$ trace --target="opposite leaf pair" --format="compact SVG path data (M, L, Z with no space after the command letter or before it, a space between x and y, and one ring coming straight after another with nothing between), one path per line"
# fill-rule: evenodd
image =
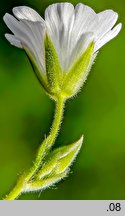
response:
M82 145L83 139L83 137L81 137L78 141L70 145L61 147L56 149L50 153L48 155L46 159L45 157L45 161L43 165L39 170L34 179L26 185L23 191L24 192L40 190L43 190L58 182L62 179L66 177L70 170L70 167L75 159Z

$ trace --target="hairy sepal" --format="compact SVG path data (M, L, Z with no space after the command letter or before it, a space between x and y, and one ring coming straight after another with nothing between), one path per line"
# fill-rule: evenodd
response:
M54 47L54 46L49 36L46 33L44 41L45 49L45 59L46 67L46 71L49 87L50 90L52 94L58 94L59 91L60 93L60 87L61 89L63 75L62 71L58 57L56 50Z
M50 92L48 87L48 83L45 72L44 70L43 72L37 63L34 56L29 52L27 48L24 48L25 51L30 62L34 72L38 80L43 87L45 91L49 94L50 94Z
M93 55L94 49L94 42L91 42L84 53L80 56L69 70L70 71L65 72L65 75L63 80L62 91L65 96L66 94L66 97L71 97L78 93L78 92L82 86L84 82L85 81L89 71L90 62L92 64Z

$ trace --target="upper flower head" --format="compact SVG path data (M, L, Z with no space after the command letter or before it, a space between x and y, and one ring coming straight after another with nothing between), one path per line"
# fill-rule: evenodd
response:
M49 49L55 50L56 60L58 57L58 62L60 66L59 70L62 75L70 70L75 62L83 55L89 46L93 41L94 45L91 51L88 64L86 68L87 71L88 67L93 60L96 53L103 45L112 39L118 34L121 29L121 23L114 27L115 24L118 18L118 14L112 10L106 10L99 13L95 13L93 9L83 4L77 4L75 8L72 4L68 3L58 3L49 6L45 11L45 20L34 10L30 8L25 6L17 7L13 8L13 13L15 17L9 14L5 14L4 20L9 29L13 32L14 35L8 34L5 35L8 41L12 44L20 48L24 48L35 65L35 67L40 72L37 72L38 77L43 80L45 88L46 76L47 71L46 52L46 48L45 44L46 36L48 39ZM53 56L53 51L48 54Z

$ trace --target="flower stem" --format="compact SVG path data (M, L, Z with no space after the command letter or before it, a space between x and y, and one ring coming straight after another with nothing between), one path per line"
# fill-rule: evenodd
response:
M25 192L25 188L27 184L34 176L39 169L42 163L42 160L44 157L46 155L53 145L56 138L58 134L58 132L60 128L61 123L63 115L64 106L65 100L64 98L60 96L56 101L56 107L54 120L49 134L43 141L38 150L36 158L33 164L33 165L28 172L21 176L16 185L13 189L5 198L5 200L13 200L17 198L21 193Z

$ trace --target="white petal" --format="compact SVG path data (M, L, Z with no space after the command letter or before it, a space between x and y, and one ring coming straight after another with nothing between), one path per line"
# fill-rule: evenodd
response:
M122 24L120 23L111 30L107 33L100 39L96 42L95 52L98 50L105 44L112 39L117 36L120 31L122 27Z
M36 58L36 60L39 64L43 71L45 71L45 63L44 46L44 40L45 26L44 26L39 22L34 22L26 20L22 20L21 22L27 30L26 29L27 33L27 34L30 39L31 45L32 45L34 54Z
M33 49L32 45L31 47L31 41L30 43L31 38L28 37L26 29L22 24L21 22L20 22L11 15L7 13L6 13L3 18L4 20L4 21L8 27L14 34L16 37L17 38L21 41L24 46L24 44L31 49L29 50L32 51Z
M29 49L29 50L33 52L33 46L31 42L32 38L31 40L30 32L29 34L28 31L26 27L21 23L23 22L20 22L13 17L13 16L9 14L5 14L4 18L3 16L4 21L8 27L14 34L16 37L17 38L22 42L22 45L26 45Z
M29 7L25 6L21 6L13 8L13 12L16 18L17 17L19 19L24 19L29 20L35 22L35 21L39 21L44 22L44 21L40 15L33 9Z
M69 3L56 3L48 7L45 12L45 22L41 17L36 11L26 6L16 7L12 10L17 19L7 13L4 17L4 20L8 27L15 35L5 35L12 45L13 44L18 47L26 47L33 56L41 68L45 70L44 49L44 33L46 30L50 37L56 49L59 59L63 71L67 71L69 67L71 67L73 63L85 50L91 41L94 40L95 42L95 52L106 43L117 35L121 29L121 24L117 25L114 29L113 27L117 21L118 15L117 13L111 10L106 10L100 13L96 14L93 9L81 3L76 6L75 10L73 5Z
M7 13L6 13L3 18L4 21L9 29L14 33L18 32L16 31L21 31L22 28L19 22L11 15Z
M73 34L75 35L74 38L78 38L81 34L89 32L94 32L95 28L96 28L98 23L98 19L97 15L94 11L94 10L89 7L85 5L80 3L81 4L77 4L75 8L75 20L73 30Z
M57 4L50 5L45 11L45 21L47 21L51 28L53 25L56 28L62 28L62 26L68 30L69 28L69 24L71 24L72 18L71 14L72 16L74 12L74 6L72 4L68 3L55 3ZM61 25L61 26L59 25L60 23Z
M67 66L70 67L76 60L77 62L77 60L84 52L87 48L89 44L93 41L93 37L94 37L93 33L89 32L91 33L86 33L82 35L81 36L79 40L77 42L73 50L71 51L70 56L70 61L71 63Z
M13 35L9 34L5 34L6 39L13 45L19 48L22 48L21 42Z
M77 4L75 8L75 14L74 27L73 25L70 41L70 49L72 53L71 52L71 57L72 61L73 61L81 55L85 50L92 40L94 40L94 35L93 33L95 29L97 26L98 22L98 18L95 12L89 7L85 5L80 3L81 4Z
M101 35L101 37L107 32L111 29L112 29L112 28L115 24L118 18L118 14L112 10L106 10L97 14L99 19L99 24L96 31L97 36L100 37Z
M34 56L35 60L41 68L42 70L45 69L44 62L44 58L42 58L44 55L43 44L44 30L44 26L40 23L42 22L34 22L26 20L23 20L19 21L9 14L5 14L4 18L3 18L5 22L9 29L13 32L16 37L21 43L24 48L28 49L32 56Z
M118 18L118 14L112 10L106 10L97 14L89 7L80 3L80 4L77 5L75 9L75 20L72 32L72 45L74 41L74 45L78 41L81 34L89 32L93 32L94 34L94 40L96 43L95 51L97 50L107 42L114 37L115 33L114 34L115 28L113 32L111 30L111 33L107 36L105 36L106 35L112 28L115 24ZM103 36L104 36L106 37L103 38ZM104 39L102 41L102 38ZM119 28L118 29L120 32ZM116 29L117 31L117 28Z
M69 62L69 53L70 45L69 47L70 41L70 37L74 21L74 7L72 4L68 3L56 3L58 4L54 4L48 7L45 12L45 19L48 31L48 32L57 51L61 65L63 70L66 70Z

